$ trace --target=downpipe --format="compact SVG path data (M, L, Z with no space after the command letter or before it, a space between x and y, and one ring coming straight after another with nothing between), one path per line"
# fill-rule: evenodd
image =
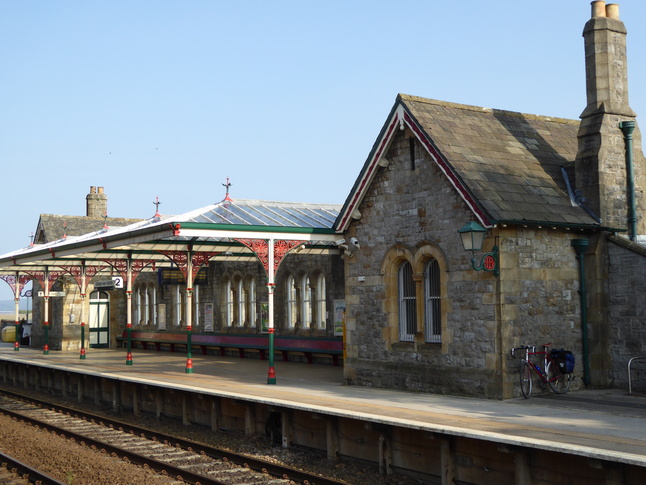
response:
M618 124L624 135L625 148L626 170L627 184L629 207L628 221L629 225L629 239L634 242L636 235L637 215L634 182L634 170L633 147L633 132L636 125L636 121L623 121Z
M587 308L587 293L585 281L585 267L584 254L589 245L589 239L573 239L571 244L575 251L578 262L579 270L579 290L581 314L582 350L583 354L582 358L583 362L583 380L585 387L589 386L590 382L589 350L588 339Z

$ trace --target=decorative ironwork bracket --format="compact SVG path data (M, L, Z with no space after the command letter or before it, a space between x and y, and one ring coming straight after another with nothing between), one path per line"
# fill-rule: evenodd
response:
M495 276L499 276L499 271L498 246L494 246L491 252L485 253L483 255L479 265L476 267L476 259L474 256L471 260L473 269L477 271L481 270L486 271L493 272Z

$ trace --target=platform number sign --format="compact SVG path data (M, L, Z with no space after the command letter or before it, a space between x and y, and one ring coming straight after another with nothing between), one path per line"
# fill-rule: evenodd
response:
M101 280L94 282L94 286L95 290L100 290L107 291L117 289L122 289L124 286L124 281L123 277L119 276L114 276L109 279Z

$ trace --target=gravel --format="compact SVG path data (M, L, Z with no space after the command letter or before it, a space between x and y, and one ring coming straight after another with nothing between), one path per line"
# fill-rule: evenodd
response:
M168 478L156 475L151 471L125 462L119 459L77 444L70 440L46 431L40 430L3 415L0 418L0 451L9 455L68 485L165 485L177 482Z
M17 458L70 485L114 485L163 484L176 483L166 477L160 477L145 469L79 445L71 441L49 433L43 439L43 432L2 416L0 422L0 450ZM178 421L166 419L160 422L152 416L142 415L135 418L131 413L118 416L119 420L187 439L273 462L338 479L354 485L418 485L424 482L412 477L397 475L380 476L375 466L347 461L331 462L325 457L310 450L293 447L287 449L271 444L265 435L246 436L242 433L229 431L213 432L208 429L195 426L184 426ZM102 411L91 405L70 400L34 393L33 397L57 403L64 406L114 418L110 411ZM26 393L22 388L19 392Z

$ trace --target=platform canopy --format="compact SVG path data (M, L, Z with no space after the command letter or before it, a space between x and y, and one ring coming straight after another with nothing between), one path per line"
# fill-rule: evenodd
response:
M173 265L171 255L182 252L208 255L207 260L253 261L263 257L254 241L289 241L288 250L296 250L306 254L340 254L335 242L341 238L332 228L342 206L300 203L277 202L228 198L221 202L177 216L156 216L122 227L107 228L79 236L69 236L45 244L35 245L8 253L0 256L0 273L6 274L18 272L42 271L47 268L100 265L107 261L123 260L144 261L156 268Z
M334 231L334 223L342 206L248 200L233 200L227 195L224 201L182 215L165 217L156 214L153 218L114 228L105 227L101 230L77 236L64 237L55 241L29 247L0 256L0 277L13 287L16 298L16 327L19 315L19 288L24 279L35 279L44 290L44 315L48 315L49 292L57 279L66 274L72 275L81 289L81 299L85 294L88 279L105 270L116 270L125 281L127 305L126 312L127 347L126 365L132 365L131 339L132 317L132 287L134 279L143 271L153 271L162 267L175 266L182 272L186 283L187 359L185 372L192 373L191 333L192 329L192 285L200 268L215 260L260 262L266 271L268 292L268 336L270 359L267 383L276 384L273 358L274 338L274 298L275 276L280 263L288 253L295 251L305 254L339 254L338 244L344 240ZM45 320L44 354L49 352L49 322ZM85 358L84 324L81 324L81 358ZM18 339L14 349L19 350Z

